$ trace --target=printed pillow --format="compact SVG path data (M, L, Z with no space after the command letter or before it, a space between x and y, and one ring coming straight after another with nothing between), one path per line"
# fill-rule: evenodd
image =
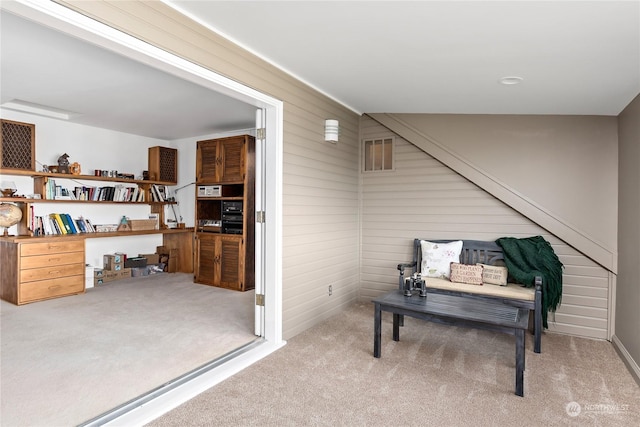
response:
M479 263L475 265L479 265L483 267L483 283L503 286L507 286L507 281L508 271L506 267L502 266L497 266L482 264Z
M450 264L453 262L458 263L460 260L460 255L463 244L462 240L446 243L437 243L421 240L422 260L420 273L425 277L440 278L449 278L450 274Z
M483 265L470 265L455 263L451 263L451 273L450 278L451 282L462 283L476 285L483 285Z

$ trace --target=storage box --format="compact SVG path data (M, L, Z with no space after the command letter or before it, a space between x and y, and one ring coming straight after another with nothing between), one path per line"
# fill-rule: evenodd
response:
M85 289L94 287L94 267L88 264L85 264Z
M124 268L124 269L118 272L118 276L117 279L119 280L129 278L132 276L131 268Z
M158 222L154 219L141 219L139 220L129 220L128 222L130 227L132 231L151 230L156 229Z
M107 254L103 256L104 269L112 271L119 271L123 269L126 256L122 254L117 253L115 254Z
M149 272L148 267L144 266L146 267L137 267L131 268L131 276L133 277L148 276Z
M109 282L113 281L118 280L120 272L121 271L106 271L105 274L104 279L103 277L104 282Z
M105 283L104 278L101 277L99 278L94 277L93 285L96 286L101 285Z
M103 257L103 263L106 264L110 262L117 263L122 263L124 262L124 258L122 254L121 253L118 253L114 254L105 254Z
M157 246L157 252L160 256L159 262L165 264L165 271L171 273L176 272L178 263L178 249L171 249L165 246Z
M146 267L147 263L147 259L144 257L133 257L128 259L127 259L124 265L124 267L129 268Z
M105 273L105 270L101 268L94 268L94 278L103 278Z
M104 270L107 271L121 271L124 267L124 263L111 263L109 264L105 264L104 266Z
M155 253L157 254L139 254L139 257L143 257L146 258L147 261L147 265L152 264L157 264L160 262L160 258L159 254Z

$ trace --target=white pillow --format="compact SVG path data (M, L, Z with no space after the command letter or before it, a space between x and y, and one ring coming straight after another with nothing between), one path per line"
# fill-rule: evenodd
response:
M436 278L449 278L450 274L450 266L451 262L459 263L463 243L461 240L448 243L437 243L421 240L422 257L421 272L422 276Z

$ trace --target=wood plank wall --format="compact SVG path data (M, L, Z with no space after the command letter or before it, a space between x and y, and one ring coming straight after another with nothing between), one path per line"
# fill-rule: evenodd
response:
M283 338L287 339L342 310L358 298L358 256L358 149L359 115L289 75L177 12L161 2L115 1L93 2L60 0L58 2L147 42L283 101L284 106L283 242ZM340 123L340 140L336 145L324 141L324 119L337 119ZM333 285L333 296L328 295L328 285Z
M562 304L556 313L550 317L550 331L595 338L608 339L609 272L565 243L480 188L405 140L396 136L395 159L395 172L362 173L361 198L361 301L367 301L397 286L397 263L411 261L412 240L416 237L439 239L459 238L463 239L494 240L502 236L525 237L541 235L550 242L564 266ZM394 136L392 132L366 116L361 119L361 138L365 139Z

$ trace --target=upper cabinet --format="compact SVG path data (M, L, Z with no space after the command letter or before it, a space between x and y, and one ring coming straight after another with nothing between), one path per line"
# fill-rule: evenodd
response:
M250 136L245 135L208 140L198 141L197 146L196 171L196 183L243 183L245 176L246 165L245 163L247 159L246 154Z

